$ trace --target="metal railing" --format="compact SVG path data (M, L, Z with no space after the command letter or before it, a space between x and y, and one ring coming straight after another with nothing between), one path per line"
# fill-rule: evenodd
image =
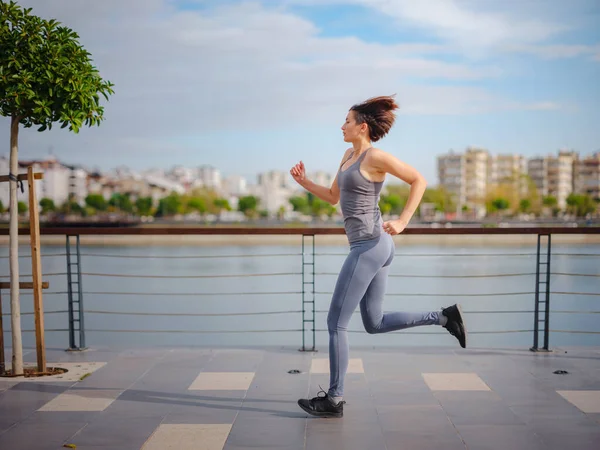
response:
M326 314L328 309L317 309L317 297L330 298L333 292L316 287L330 277L337 277L337 271L318 271L318 261L330 257L345 257L347 252L317 251L315 238L322 235L344 235L342 228L190 228L162 227L158 228L41 228L41 235L66 235L65 252L42 252L42 259L66 258L66 271L43 273L43 280L66 276L66 287L51 281L49 292L44 292L44 296L58 296L66 300L65 308L45 310L45 315L68 314L68 328L47 328L45 332L68 332L70 350L86 349L86 333L143 333L164 334L187 333L202 334L301 333L301 351L316 351L318 333L327 333L326 329L317 327L317 314ZM531 260L531 270L502 273L423 274L391 273L389 279L458 280L472 282L476 280L535 278L530 289L508 289L500 291L456 292L430 292L425 288L418 292L399 292L389 289L386 298L420 297L460 299L479 298L524 298L530 308L467 309L466 314L502 317L508 315L532 315L533 327L470 330L469 334L513 334L532 333L532 351L550 351L550 333L600 335L600 329L554 329L550 327L552 316L571 314L600 314L600 308L583 309L550 309L554 296L585 296L596 298L600 296L600 252L552 252L551 235L582 234L600 234L600 228L550 228L447 228L443 229L409 228L404 231L405 235L528 235L538 238L534 251L502 252L494 253L462 252L458 253L396 252L404 259L421 258L456 260L486 258L522 258ZM300 252L252 253L225 254L216 250L208 254L178 255L141 252L129 254L107 251L81 251L80 237L87 235L101 236L130 235L296 235L300 238ZM86 296L124 299L129 297L214 298L253 296L298 296L300 308L294 308L258 311L236 311L222 312L122 310L96 306L85 308L83 301ZM131 316L196 318L284 316L300 316L301 327L237 329L175 328L171 329L86 327L84 318L88 316ZM261 258L298 258L298 270L259 272L247 270L242 272L178 274L122 272L110 269L116 260L137 262L157 259L172 261L192 261L242 260L257 261ZM227 282L228 289L222 291L200 288L186 292L167 288L160 290L83 289L93 279L106 279L109 283L119 279L138 280L141 284L157 280L183 281L190 280ZM300 277L297 288L248 290L239 287L239 279L273 280L279 277ZM588 265L593 271L584 273L559 271L551 272L551 257L585 258L595 263ZM552 291L551 282L558 277L581 278L596 281L591 292L564 290ZM86 270L87 262L102 260L106 270ZM402 334L430 335L438 332L405 330ZM350 329L351 333L365 333L360 329ZM4 316L10 316L9 308L5 308ZM28 230L22 229L19 234L27 234ZM0 234L7 235L7 230L0 230ZM543 344L540 349L540 332ZM9 274L0 277L7 280Z

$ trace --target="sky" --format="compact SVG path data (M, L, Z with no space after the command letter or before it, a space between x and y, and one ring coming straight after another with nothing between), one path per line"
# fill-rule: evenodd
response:
M376 146L418 169L432 185L437 184L436 157L452 149L460 153L468 146L486 147L491 153L518 153L530 157L553 153L565 147L586 155L600 150L600 3L596 0L384 0L277 0L249 1L223 0L20 0L20 4L43 18L54 18L76 31L103 78L115 83L115 93L105 105L105 118L100 127L86 128L78 134L58 129L41 133L34 128L20 131L19 159L45 158L51 153L64 162L107 171L122 165L136 170L214 165L225 175L243 175L253 182L260 171L288 170L301 159L309 172L320 170L335 173L347 146L340 130L350 106L372 96L395 94L400 107L394 127ZM9 118L0 117L0 156L9 154Z

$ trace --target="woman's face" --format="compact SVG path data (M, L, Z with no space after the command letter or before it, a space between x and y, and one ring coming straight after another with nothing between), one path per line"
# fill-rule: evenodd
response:
M346 117L345 122L341 128L343 133L344 141L347 142L351 142L355 141L359 139L362 133L366 132L366 124L357 124L354 111L349 111Z

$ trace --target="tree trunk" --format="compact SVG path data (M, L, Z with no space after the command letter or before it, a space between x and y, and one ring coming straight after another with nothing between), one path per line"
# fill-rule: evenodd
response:
M9 252L10 266L10 280L11 286L10 290L12 345L12 374L23 374L23 360L21 327L19 293L19 272L18 249L18 205L17 192L18 184L13 181L9 182L10 188L10 217L9 236L10 248ZM18 177L18 142L19 120L17 116L13 115L11 121L10 152L10 172Z

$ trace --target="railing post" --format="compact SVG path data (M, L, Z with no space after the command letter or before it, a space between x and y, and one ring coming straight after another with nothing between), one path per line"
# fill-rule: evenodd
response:
M535 294L534 333L533 346L529 349L532 351L549 351L549 324L550 302L550 269L551 247L551 235L539 233L537 237L536 268ZM543 236L547 237L546 261L542 261L541 258L542 253L541 242ZM540 329L539 324L541 321L544 325L544 344L542 349L539 348L539 333ZM540 301L540 284L545 284L545 296L544 301ZM540 281L541 270L541 266L545 266L545 281ZM544 317L542 321L540 318L540 305L544 304Z
M80 241L80 236L75 234L76 242L76 262L72 261L70 235L66 235L66 242L67 268L67 282L69 321L69 351L80 351L85 349L85 331L84 320L83 297L81 264ZM77 300L74 300L73 284L77 284ZM78 281L73 281L74 276L72 266L77 266L77 270L75 276ZM79 345L76 344L75 333L77 330L79 333ZM76 321L79 325L76 331L75 325ZM75 311L75 303L79 307Z
M544 337L544 350L549 351L549 330L550 308L550 279L551 242L551 234L548 234L547 262L546 267L546 281L545 310Z
M540 236L538 233L537 238L536 267L535 292L535 303L534 307L535 311L534 316L534 325L533 346L529 349L532 351L538 351L538 343L539 325L538 321L539 317L539 291L540 259L541 234Z
M66 248L67 270L67 282L68 304L69 330L69 350L76 350L75 341L74 316L73 300L72 283L72 273L70 236L66 234Z
M315 236L302 234L302 239L302 321L302 346L299 351L316 351L316 335L315 302ZM312 348L306 348L306 324L310 324L312 324ZM310 237L312 240L312 246L310 258L308 262L305 256L306 247L305 242L305 237ZM312 266L311 274L312 274L310 281L307 281L307 266ZM307 304L311 305L311 310L307 312L306 308ZM306 292L306 287L307 285L311 286L310 292ZM312 298L307 301L307 293ZM310 312L310 318L307 318L307 313Z

